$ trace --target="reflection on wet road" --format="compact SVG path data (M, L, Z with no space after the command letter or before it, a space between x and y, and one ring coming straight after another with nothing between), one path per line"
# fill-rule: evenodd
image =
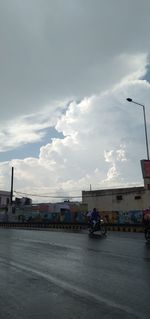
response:
M63 319L72 318L93 319L97 317L106 319L113 318L140 318L145 319L150 317L150 246L145 243L144 234L124 233L109 233L107 238L89 238L87 234L83 233L60 232L4 229L0 229L0 319L14 318L21 319L41 318L46 319L50 318Z

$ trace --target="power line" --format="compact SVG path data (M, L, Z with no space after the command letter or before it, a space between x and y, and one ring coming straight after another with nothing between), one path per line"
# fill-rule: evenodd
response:
M135 192L140 190L141 191L143 190L143 186L139 187L135 187L110 189L106 189L87 191L81 191L83 192L83 196L81 195L72 196L70 195L54 195L50 194L48 195L40 194L24 193L26 192L15 191L13 192L21 196L23 196L21 195L35 197L52 198L64 199L83 198L81 197L86 198L97 197L97 196L101 197L108 196L115 196L119 193L123 195L125 194L129 194L133 193L133 189ZM117 190L118 192L116 192ZM88 194L85 194L86 193Z
M14 193L19 194L17 195L22 195L36 197L52 198L64 198L62 199L71 198L82 198L82 197L81 195L77 196L67 196L69 195L63 196L65 195L61 196L49 195L37 194L33 194L21 192L14 191Z

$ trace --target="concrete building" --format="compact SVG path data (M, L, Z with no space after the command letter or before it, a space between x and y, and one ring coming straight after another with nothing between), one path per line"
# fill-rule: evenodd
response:
M115 211L122 211L126 212L131 211L136 211L150 209L150 190L143 187L129 187L129 188L107 189L103 190L83 191L82 192L82 201L83 203L88 205L88 210L92 210L95 207L100 211L110 212Z
M11 193L7 191L0 190L0 222L7 222L8 220L8 214L10 210L11 206L10 204L11 200Z
M141 160L142 176L143 174L144 185L140 187L117 188L115 189L96 190L90 191L82 191L82 202L88 205L88 211L96 207L99 211L108 212L135 212L139 211L150 210L150 160Z
M150 189L146 189L143 187L133 187L129 188L110 189L90 191L82 191L82 198L84 204L85 202L88 206L88 210L92 210L95 206L100 213L102 218L109 224L124 225L124 224L141 225L143 221L145 214L150 214Z
M11 200L10 197L11 197L11 193L8 191L6 191L0 190L0 208L1 208L5 207L9 205Z

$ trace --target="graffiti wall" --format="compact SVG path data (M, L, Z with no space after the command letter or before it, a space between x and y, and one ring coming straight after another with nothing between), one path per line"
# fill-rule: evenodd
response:
M68 202L70 203L43 204L18 207L17 207L9 214L8 215L8 221L13 222L29 222L60 223L85 223L86 221L87 209L87 205L85 204ZM0 214L0 220L4 221L3 214Z
M87 223L88 219L87 214L89 213L87 209L87 205L81 203L75 202L66 202L64 203L48 204L32 205L20 207L15 207L10 214L6 209L0 209L0 222L27 222L60 223ZM150 210L145 210L143 211L139 210L134 211L104 211L100 212L100 216L106 223L111 224L122 225L127 224L138 225L142 224L144 219L150 214Z
M143 217L144 211L140 211L141 210L137 211L121 211L105 212L101 212L101 216L107 223L112 224L116 224L120 225L125 224L133 224L137 225L138 224L142 224L143 220Z

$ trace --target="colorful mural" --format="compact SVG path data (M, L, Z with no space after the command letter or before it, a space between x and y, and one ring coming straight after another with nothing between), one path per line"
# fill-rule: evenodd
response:
M79 224L83 223L83 224L88 222L88 214L87 205L82 203L74 202L64 202L62 203L48 204L28 205L30 206L15 207L11 213L7 212L4 208L0 210L0 222L27 222L60 223L75 223ZM150 210L145 210L143 211L139 210L134 211L101 211L100 214L101 218L105 221L103 222L114 225L138 225L142 224L145 216L150 215Z
M14 211L8 215L8 221L15 222L34 222L55 223L85 223L86 221L87 205L79 203L74 203L70 202L68 203L62 202L64 203L48 204L31 205L27 206L15 207ZM0 220L4 221L5 220L1 217L4 215L0 213Z
M103 212L102 211L101 216L104 220L106 222L110 224L116 224L120 225L125 224L142 224L143 220L143 211L114 211L112 212Z

